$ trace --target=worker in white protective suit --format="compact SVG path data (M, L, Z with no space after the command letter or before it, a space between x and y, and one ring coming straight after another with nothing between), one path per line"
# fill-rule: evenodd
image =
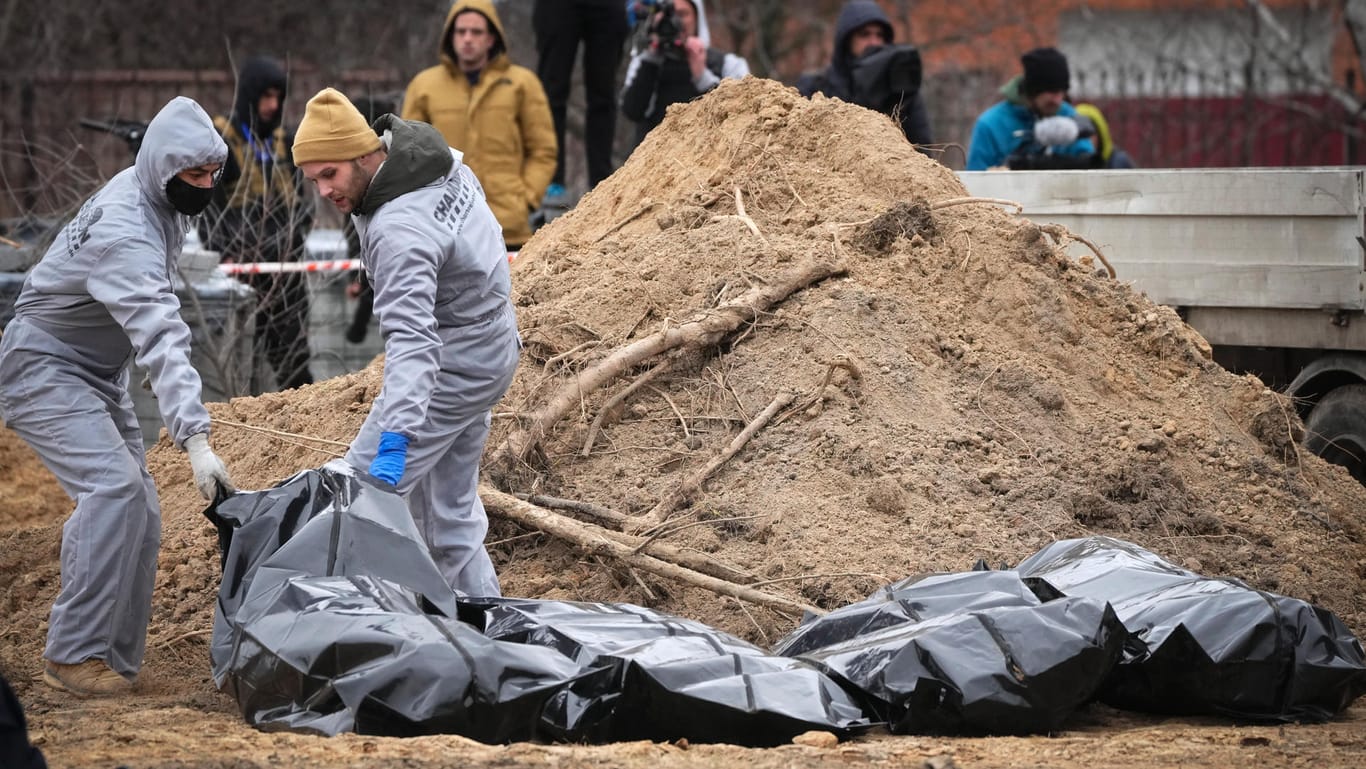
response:
M469 596L499 596L499 582L483 542L489 524L477 491L479 461L489 432L492 409L512 382L521 347L510 297L510 277L502 231L475 176L437 130L427 124L383 114L371 127L344 94L328 87L309 100L293 144L295 165L342 214L350 214L360 236L362 265L374 289L374 307L386 345L383 386L345 460L407 496L409 508L439 568L453 588Z
M205 111L191 99L177 96L156 115L148 127L134 166L120 172L85 203L28 275L0 344L0 417L33 448L77 505L62 530L61 589L52 608L44 654L44 682L80 696L119 694L131 688L142 664L160 541L160 509L128 388L130 359L146 370L171 439L188 453L197 486L204 497L235 490L224 465L208 446L209 416L201 401L201 379L190 363L190 330L182 319L171 281L191 220L208 202L228 150Z

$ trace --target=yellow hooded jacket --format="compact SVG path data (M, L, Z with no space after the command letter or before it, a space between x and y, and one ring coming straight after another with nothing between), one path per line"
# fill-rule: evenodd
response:
M530 236L529 215L540 203L557 164L557 146L552 117L543 87L533 71L511 63L507 55L505 31L491 0L459 0L449 10L442 30L439 49L441 63L420 72L407 87L401 117L426 122L438 129L450 146L464 153L464 160L482 184L489 203L503 229L504 239L510 248L520 247ZM500 40L474 87L459 68L452 44L452 34L457 14L473 10L485 15Z

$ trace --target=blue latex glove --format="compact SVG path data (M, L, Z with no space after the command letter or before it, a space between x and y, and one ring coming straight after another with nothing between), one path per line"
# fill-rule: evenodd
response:
M408 438L401 434L389 432L383 432L380 437L377 455L370 465L369 474L395 487L402 477L405 469L407 449L409 442Z

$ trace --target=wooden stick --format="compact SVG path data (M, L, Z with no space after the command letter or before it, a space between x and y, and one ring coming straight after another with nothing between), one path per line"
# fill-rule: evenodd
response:
M736 605L748 619L764 642L766 646L771 645L771 641L768 635L755 619L743 602L732 598Z
M693 552L662 543L653 542L643 546L638 537L604 528L603 534L630 547L634 551L641 550L660 559L724 580L739 584L751 582L758 578L753 573L724 564L705 554ZM625 514L591 503L539 495L527 495L517 494L518 498L540 507L563 510L580 513L607 523L617 529L621 529L631 518Z
M777 412L791 404L795 397L794 393L786 392L780 394L734 438L724 451L711 459L708 463L665 496L645 515L629 524L628 528L634 533L648 530L659 525L686 499L698 491L705 480L746 445L752 437L770 421Z
M586 368L557 392L536 412L537 416L528 426L511 432L491 455L490 468L508 467L524 460L541 442L551 427L588 395L645 360L678 347L700 348L714 344L726 335L792 294L815 283L843 272L843 268L833 264L813 261L797 266L769 285L757 286L729 304L700 313L689 320L669 327L616 350L605 358Z
M650 601L657 601L658 599L654 592L647 585L634 568L627 567L627 572L644 592Z
M775 425L780 424L788 419L791 415L804 412L819 403L837 368L841 368L847 371L852 379L861 379L861 373L858 367L845 355L841 355L827 362L827 368L822 382L811 397L773 421Z
M685 437L691 437L691 432L685 418L678 407L668 393L650 384L650 389L666 401L675 415L681 426Z
M655 531L647 536L642 543L634 548L633 552L638 553L644 551L647 547L663 537L670 536L687 529L702 525L758 519L767 517L766 513L757 515L726 517L717 519L710 519L695 521L670 528L665 528L661 526Z
M891 581L886 576L874 573L846 572L842 573L814 574L806 574L789 577L776 578L749 583L749 587L754 587L785 582L822 578L853 577L866 577L875 578L882 582L887 583Z
M221 418L212 418L211 423L244 429L278 437L282 437L304 439L342 448L349 448L351 444L297 433L286 432L233 421Z
M746 212L743 201L740 188L737 184L735 188L734 193L737 211L737 216L765 246L771 245L765 236L764 236L755 222Z
M547 359L543 366L543 371L549 372L552 366L574 354L590 348L600 346L604 342L601 340L589 340L578 345L564 352Z
M159 643L156 647L159 649L166 648L181 641L212 634L212 629L202 629L185 633Z
M594 243L600 241L619 230L643 214L652 209L655 205L654 201L647 199L641 207L612 226L610 228L594 239Z
M1057 224L1039 224L1039 229L1050 234L1061 241L1072 240L1082 243L1088 247L1102 263L1111 279L1116 278L1117 274L1115 270L1105 257L1099 248L1092 241Z
M532 495L516 493L516 497L535 505L550 509L565 510L591 517L619 529L630 518L624 514L590 503L579 500L566 499L537 494Z
M630 547L606 536L606 532L588 524L581 523L518 499L512 495L481 485L479 489L480 496L489 511L527 527L537 529L573 545L585 553L615 558L627 565L655 575L784 612L798 614L805 612L821 615L826 612L802 602L719 579L643 554L632 553Z
M609 399L599 410L588 430L580 456L589 456L597 434L608 414L632 394L671 368L674 359L667 359L644 374Z
M939 210L950 207L967 204L978 203L984 203L1015 207L1017 214L1023 212L1023 205L1017 202L1006 199L983 197L957 197L936 202L930 205L930 210Z

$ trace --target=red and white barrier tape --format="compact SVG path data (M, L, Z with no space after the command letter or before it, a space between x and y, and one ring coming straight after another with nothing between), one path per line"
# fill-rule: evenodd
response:
M327 260L288 262L221 263L217 268L229 275L246 274L267 274L293 272L327 272L361 270L361 261L357 259L342 259L340 260Z
M220 263L217 268L228 275L289 273L300 272L338 272L353 271L362 269L361 259L341 259L339 260L321 260L290 262L259 262L237 263ZM516 252L508 252L508 260L512 261Z

